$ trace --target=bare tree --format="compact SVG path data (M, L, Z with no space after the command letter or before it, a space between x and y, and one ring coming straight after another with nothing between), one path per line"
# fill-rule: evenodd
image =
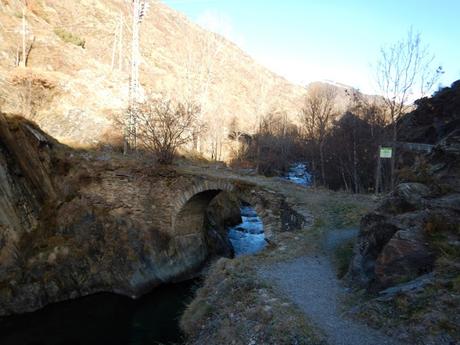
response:
M209 32L203 31L203 35L197 38L192 35L187 37L184 44L186 56L185 57L183 88L181 92L184 99L191 100L200 106L201 111L198 115L198 120L201 124L214 122L217 129L221 129L222 125L221 121L216 119L213 115L217 113L217 107L220 102L211 102L212 99L219 99L217 93L222 92L221 87L217 86L217 71L221 67L223 56L222 52L223 48L223 43L216 34ZM217 132L207 133L202 132L194 140L195 149L201 152L209 151L211 156L215 155L217 146L216 141ZM208 143L212 147L206 147Z
M290 163L299 158L301 153L298 146L299 133L296 125L288 121L287 113L281 110L273 109L260 119L259 129L252 137L242 132L239 138L245 144L238 158L243 162L251 162L256 163L257 172L269 176L278 175L287 171Z
M300 113L300 119L308 140L315 144L318 148L319 152L322 183L324 184L326 180L325 173L324 148L324 144L327 132L335 114L335 101L337 94L336 89L331 85L312 85L308 90L308 92L305 98L304 105Z
M434 55L430 53L428 46L422 44L420 33L414 33L411 28L408 32L407 37L387 47L382 48L376 69L378 86L383 96L386 107L389 114L392 127L392 140L394 144L398 138L397 125L398 121L403 114L407 112L414 97L420 97L424 96L432 90L435 84L443 72L442 67L433 68ZM393 153L391 163L391 186L394 187L395 153L395 146L393 143Z
M202 128L197 123L200 107L191 102L182 103L169 100L149 100L139 108L137 121L138 125L138 138L142 146L146 149L156 154L158 161L163 164L170 164L173 160L176 153L179 148L191 142L193 139Z

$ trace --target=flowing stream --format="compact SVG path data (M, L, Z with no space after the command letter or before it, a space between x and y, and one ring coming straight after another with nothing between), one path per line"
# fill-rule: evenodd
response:
M292 165L291 166L287 174L284 178L289 181L296 184L301 185L306 187L311 185L312 181L312 175L308 172L307 165L304 163L296 163Z
M108 293L102 293L60 303L52 304L36 312L0 319L0 345L100 345L104 344L117 345L132 345L167 344L180 343L182 336L179 329L178 320L185 308L185 304L192 298L194 282L190 281L178 284L161 286L155 289L150 293L136 300L122 296Z
M262 222L253 208L247 204L243 204L240 209L241 211L242 223L230 228L228 235L234 249L235 256L238 256L248 254L253 254L263 249L266 244L263 226Z

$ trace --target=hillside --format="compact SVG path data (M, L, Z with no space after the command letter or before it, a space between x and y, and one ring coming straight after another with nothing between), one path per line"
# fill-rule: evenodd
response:
M0 106L5 113L25 113L53 136L66 143L91 144L113 140L114 131L112 124L113 117L127 105L130 58L130 3L123 0L28 0L26 14L28 28L27 49L32 43L26 71L17 67L16 60L22 49L21 31L22 13L22 2L15 0L0 0ZM140 81L144 91L158 95L162 94L181 99L193 99L202 104L204 116L214 140L224 138L226 129L235 116L242 130L250 131L254 128L257 117L273 108L284 109L294 118L305 90L301 87L293 85L258 64L235 45L218 35L206 31L189 21L186 17L157 1L152 1L152 5L141 26L141 47L142 57ZM113 47L120 19L123 18L122 46ZM112 56L115 62L112 70Z

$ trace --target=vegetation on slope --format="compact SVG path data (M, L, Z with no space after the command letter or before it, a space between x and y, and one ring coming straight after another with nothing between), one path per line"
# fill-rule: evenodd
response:
M68 31L63 28L58 27L54 29L54 33L65 42L73 44L82 48L85 48L86 41L85 40L79 36Z

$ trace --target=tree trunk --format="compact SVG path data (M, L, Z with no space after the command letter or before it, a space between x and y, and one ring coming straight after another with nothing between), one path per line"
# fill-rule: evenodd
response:
M326 185L325 169L324 162L324 143L325 142L321 141L319 147L320 155L320 159L322 183L325 187Z
M353 171L354 187L354 191L355 193L359 193L360 192L359 187L358 170L357 172L358 166L357 147L355 137L353 140Z
M345 189L348 193L349 189L348 184L345 175L345 171L343 162L341 158L339 159L340 165L340 169L341 175L345 188Z
M380 150L381 146L379 144L377 158L377 162L375 186L375 195L378 195L380 189L381 173L381 165Z
M397 132L397 123L396 118L393 122L393 130L392 147L391 166L391 175L390 184L391 190L393 190L395 186L395 180L396 160L396 152Z

